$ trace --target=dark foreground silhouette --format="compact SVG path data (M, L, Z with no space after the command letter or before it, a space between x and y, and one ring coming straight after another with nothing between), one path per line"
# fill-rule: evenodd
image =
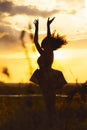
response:
M56 99L56 87L62 88L63 85L67 83L61 71L56 70L52 69L52 64L54 60L54 55L53 51L59 49L61 46L66 44L67 42L63 36L59 36L58 33L55 37L55 33L51 34L50 29L50 25L54 19L53 17L51 20L48 18L47 23L47 35L42 41L41 46L39 45L38 40L38 30L39 20L35 20L34 22L35 26L35 30L34 41L36 47L40 55L40 56L37 61L38 65L39 65L39 69L36 70L31 77L30 80L35 83L39 84L39 85L41 88L43 95L45 103L47 109L47 113L49 120L48 118L49 122L49 125L53 126L54 124L54 122L56 118L56 111L55 107Z
M36 90L37 86L30 84L7 84L1 83L0 86L0 130L46 130L71 130L87 130L87 83L81 84L80 83L80 87L78 84L68 84L65 87L68 92L67 95L67 97L56 97L56 118L57 116L55 123L54 121L54 126L53 128L50 124L49 126L48 118L46 110L46 107L44 103L44 99L43 96L34 96L27 96L29 95L24 96L24 94L28 94L32 95L36 93ZM19 96L12 96L12 94L19 94ZM66 92L66 91L62 93L62 94ZM8 94L7 96L4 94ZM64 91L64 89L61 90ZM1 95L3 94L4 96Z
M82 87L77 89L77 88L70 94L69 95L69 100L66 98L62 98L56 97L56 120L54 123L54 127L47 125L49 124L46 110L46 106L45 108L43 97L19 97L0 97L0 130L59 130L87 130L87 84L83 84ZM70 86L68 87L72 87L74 86ZM20 87L21 89L21 86Z

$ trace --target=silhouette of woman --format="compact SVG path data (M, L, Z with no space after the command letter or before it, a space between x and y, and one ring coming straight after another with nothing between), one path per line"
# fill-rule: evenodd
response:
M37 20L34 21L35 27L35 31L34 42L37 49L40 55L40 56L37 61L38 64L40 69L37 69L33 74L30 79L33 82L39 84L42 90L43 96L45 100L46 108L47 108L48 118L49 116L51 120L49 121L53 121L55 117L55 104L56 98L55 100L56 96L56 88L57 86L61 87L65 84L67 83L61 71L55 70L51 68L54 58L54 56L53 51L59 48L63 45L67 44L67 42L63 36L59 36L59 35L58 33L56 37L54 32L52 35L50 29L50 24L51 24L55 17L50 20L50 18L48 18L47 23L47 35L42 41L41 46L39 45L38 40L38 29L39 21ZM52 125L52 122L51 123Z
M50 25L54 19L55 17L54 18L50 20L48 17L47 24L47 35L43 40L41 44L41 48L38 42L38 27L39 21L37 20L34 21L35 27L35 34L34 41L37 49L40 54L42 60L44 64L44 67L51 67L52 63L54 59L53 51L59 48L63 45L67 43L67 42L64 38L63 36L58 36L60 35L55 36L55 32L51 35L50 29Z

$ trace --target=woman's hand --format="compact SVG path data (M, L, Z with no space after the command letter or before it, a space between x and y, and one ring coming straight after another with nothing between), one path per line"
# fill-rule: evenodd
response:
M38 28L39 20L37 19L35 19L34 23L36 28Z
M52 19L48 18L47 23L47 36L51 36L50 25L55 18L54 16Z
M47 23L48 27L50 25L55 18L54 16L50 21L50 18L48 18Z

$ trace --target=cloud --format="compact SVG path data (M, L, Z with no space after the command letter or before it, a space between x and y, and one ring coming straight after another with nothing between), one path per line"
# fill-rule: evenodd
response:
M56 4L57 2L56 7L57 9L58 7L61 11L61 7L63 9L62 12L64 9L66 14L70 14L74 15L80 11L78 10L83 10L85 3L83 0L61 0L63 1L59 0L56 0Z
M82 7L80 6L84 5L85 1L84 3L84 0L61 0L63 1L59 0L56 0L57 3L63 2L66 3L66 4L76 8L79 6ZM77 5L77 6L76 7L76 5Z
M3 12L10 13L13 7L13 3L12 2L4 1L5 2L0 2L0 12Z
M47 10L42 11L37 8L37 7L29 5L31 6L27 7L29 6L16 6L13 11L12 13L11 11L11 15L19 14L23 14L35 16L48 17L46 16L52 15L58 12L59 11L55 9L51 11L45 11Z
M13 30L11 27L5 26L0 26L0 46L2 46L2 44L5 44L6 46L12 44L16 43L18 41L19 37L19 32L17 30Z
M2 38L8 34L4 32L0 32L0 38Z
M4 25L0 26L0 54L2 52L3 53L5 49L6 53L8 50L8 52L18 50L19 52L22 48L23 50L20 38L20 31L16 31L18 30L11 28L13 27L7 26L2 26Z
M61 9L57 11L61 14L69 14L74 15L78 12L74 9L69 10L67 9Z
M37 16L46 17L55 13L57 13L58 10L55 9L50 11L44 10L43 11L38 9L36 6L28 5L30 6L21 6L23 5L19 6L15 5L11 2L6 1L4 2L0 2L0 13L7 13L11 16L19 14L21 14L19 15L24 14L28 15Z
M69 14L74 15L78 12L75 10L71 10L66 12Z
M0 11L1 15L3 13L7 13L10 15L8 16L13 16L18 14L19 15L24 15L22 14L33 16L40 16L46 18L44 17L48 17L52 15L58 13L56 14L61 13L72 14L73 16L76 12L76 10L74 9L65 9L57 8L59 9L55 8L52 10L43 10L39 9L35 6L31 5L26 6L20 5L21 6L13 4L12 2L6 1L4 2L0 2Z
M9 34L5 35L1 38L0 39L0 44L1 42L4 43L2 42L9 44L7 43L11 44L15 43L17 41L17 37L16 39L15 35L11 34L13 35L7 35Z

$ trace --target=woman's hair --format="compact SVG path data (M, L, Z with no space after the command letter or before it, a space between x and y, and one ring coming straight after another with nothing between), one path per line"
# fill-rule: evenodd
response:
M55 35L55 30L54 33L50 36L45 37L42 42L41 45L42 49L43 48L47 45L45 44L50 44L52 48L52 50L55 50L62 47L62 45L66 45L68 43L66 39L65 40L65 36L61 36L58 34Z

